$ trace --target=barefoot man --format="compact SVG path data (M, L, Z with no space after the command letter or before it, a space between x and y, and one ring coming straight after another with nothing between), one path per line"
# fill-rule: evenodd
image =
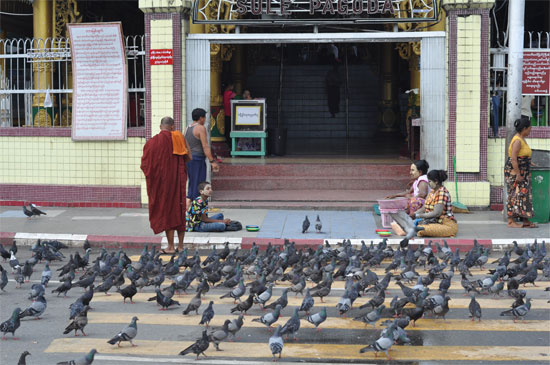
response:
M175 252L174 243L174 231L178 231L178 249L182 250L186 224L185 214L186 210L186 187L187 177L186 162L192 159L191 153L181 132L175 131L174 120L170 117L163 117L160 126L161 131L147 142L144 147L141 163L141 168L146 178L147 191L149 202L149 215L150 225L155 234L165 231L168 243L167 253Z

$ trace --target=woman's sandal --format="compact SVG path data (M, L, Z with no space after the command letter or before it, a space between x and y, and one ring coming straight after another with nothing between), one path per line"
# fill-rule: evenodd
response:
M521 228L525 227L523 225L519 223L514 222L512 223L507 223L507 227L512 228Z
M536 223L530 222L524 222L522 226L522 228L538 228L538 225Z

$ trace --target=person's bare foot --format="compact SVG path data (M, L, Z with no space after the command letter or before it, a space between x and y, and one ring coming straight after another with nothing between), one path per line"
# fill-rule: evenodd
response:
M522 228L523 226L523 225L514 221L508 221L507 226L507 227L512 228Z

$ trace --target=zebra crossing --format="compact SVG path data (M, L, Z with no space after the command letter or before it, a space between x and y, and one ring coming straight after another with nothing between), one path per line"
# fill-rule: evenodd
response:
M501 317L500 312L509 308L513 301L503 290L501 297L478 295L477 299L482 308L483 316L481 322L468 319L469 296L465 296L459 278L455 276L449 289L450 311L445 320L426 317L418 320L415 327L409 325L406 329L412 345L392 346L391 355L396 362L441 362L457 361L464 363L494 362L511 363L548 363L550 346L548 332L550 328L550 308L544 282L536 286L526 286L527 296L532 298L532 310L523 322L514 323L511 318ZM198 325L201 315L182 315L182 311L194 294L196 283L183 295L174 295L173 299L179 301L182 306L172 306L166 311L159 311L155 302L146 302L155 292L149 287L133 296L135 304L122 304L122 297L115 292L108 296L97 292L92 302L93 310L88 315L87 337L54 336L44 351L48 355L83 353L94 347L98 350L96 363L181 363L194 362L194 357L183 358L177 354L200 337L203 326ZM285 340L282 362L325 362L329 363L348 362L374 363L386 360L383 354L376 356L374 352L360 353L359 349L377 339L385 320L393 320L387 311L374 328L352 318L371 310L360 310L359 306L367 302L374 294L366 294L357 299L346 317L340 316L335 307L344 290L344 281L335 281L329 296L324 298L324 304L316 297L313 313L326 306L328 319L321 325L322 331L318 333L309 322L302 319L297 341ZM267 343L271 334L263 324L250 321L266 313L256 304L245 315L244 324L235 342L221 342L219 352L212 346L205 352L208 363L230 364L271 362L271 353ZM218 298L230 289L212 288L202 299L201 314L210 300L214 301L215 315L210 327L220 328L226 319L237 318L228 311L234 304L232 298ZM137 347L124 346L120 348L108 345L107 340L130 321L132 316L138 316L138 335L134 341ZM276 324L283 324L289 319L293 308L301 304L303 296L290 294L287 306ZM388 308L394 295L404 295L393 280L388 287L385 304ZM277 299L289 284L277 281L271 301ZM484 277L487 270L471 269L475 279ZM385 274L383 266L374 270L380 277ZM440 283L437 279L430 287L437 288ZM421 276L427 272L419 268Z
M172 306L166 311L160 311L155 302L146 301L155 295L153 287L147 287L133 296L134 304L124 304L121 296L112 289L108 294L94 293L85 331L88 336L75 337L73 332L63 336L63 330L68 323L68 306L84 292L81 288L72 288L67 299L49 294L57 285L55 275L47 291L48 308L42 321L24 319L17 334L21 341L0 341L0 363L16 363L19 354L25 348L33 355L28 358L28 364L50 364L79 357L93 348L97 349L94 364L134 364L195 363L195 356L180 357L178 353L199 338L204 327L199 324L202 312L210 301L214 301L215 315L209 327L220 328L227 319L234 319L238 315L229 313L235 302L232 298L219 298L231 289L213 287L203 296L199 315L191 314L184 316L182 311L195 294L196 280L185 293L173 295L181 306ZM501 317L500 312L509 309L514 300L503 290L500 296L476 295L482 309L482 321L471 321L468 309L470 300L460 283L460 275L454 275L449 290L450 310L445 319L436 319L426 315L405 329L412 342L408 345L394 345L389 353L396 363L441 364L453 363L466 364L492 363L507 364L548 364L550 357L550 293L544 290L550 283L540 276L536 286L521 287L532 300L532 307L525 320L514 323L511 317ZM385 326L384 322L393 320L392 313L386 309L374 327L353 319L370 311L359 307L373 297L373 293L364 294L355 301L351 310L344 316L339 315L336 306L345 289L345 282L340 279L334 282L329 296L322 300L315 298L312 314L326 306L328 319L320 325L321 331L305 320L303 312L297 341L285 339L281 363L313 362L317 364L354 363L386 363L385 355L372 352L360 353L360 349L376 340ZM234 342L223 341L218 352L211 344L200 363L213 364L254 364L271 363L272 357L268 344L271 333L267 327L251 320L267 313L255 304L248 312ZM23 284L23 289L14 289L14 282L9 282L6 293L0 294L0 313L5 320L14 306L26 307L30 303L27 298L31 283L40 281L39 263L30 283ZM127 342L120 347L107 344L109 339L129 323L133 315L138 317L138 333L134 341L137 346L132 348ZM288 304L275 324L284 324L290 317L294 308L301 305L304 296L289 293ZM393 279L388 287L384 304L388 309L394 295L403 296L401 289ZM291 285L285 281L277 281L273 289L273 296L267 304L279 298L283 290ZM472 280L486 277L487 269L472 268ZM370 269L381 278L385 273L384 267L390 262L384 261L380 267ZM430 286L435 293L440 283L437 278ZM52 272L64 263L52 263ZM426 275L427 271L422 267L417 269L419 274ZM139 255L133 255L131 261L137 261ZM162 287L171 284L167 278ZM162 256L163 261L168 261L169 256ZM245 283L255 279L246 277Z

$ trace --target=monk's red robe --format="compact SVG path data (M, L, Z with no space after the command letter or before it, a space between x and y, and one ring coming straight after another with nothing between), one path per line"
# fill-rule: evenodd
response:
M145 143L141 164L141 168L145 175L149 202L149 215L150 225L155 234L168 230L177 230L184 231L186 222L185 218L187 173L185 161L182 155L173 154L172 133L168 131L162 131Z

